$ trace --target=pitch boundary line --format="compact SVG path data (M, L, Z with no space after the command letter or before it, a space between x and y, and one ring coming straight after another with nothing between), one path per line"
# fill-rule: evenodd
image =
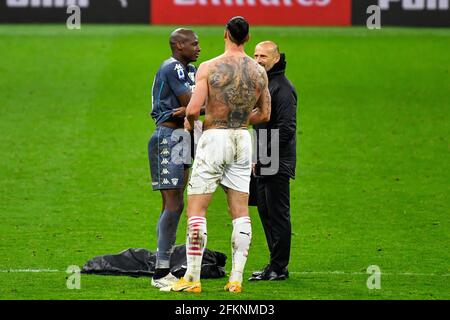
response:
M0 273L50 273L65 272L55 269L8 269L4 270L0 270Z
M364 272L355 272L333 271L321 271L323 272L318 271L318 272L313 271L297 272L295 271L291 272L290 270L289 274L315 275L367 275L370 273ZM415 273L411 272L397 273L381 272L380 275L385 276L383 275L390 276L439 276L446 277L450 276L450 274L446 274L426 273Z
M302 271L304 272L296 271L290 271L289 274L310 275L369 275L365 272L356 272L334 271ZM1 270L0 268L0 273L66 273L66 271L55 269L5 269ZM381 272L381 276L413 276L448 277L450 276L450 274L423 273L403 272L405 273L391 273L387 272L385 273Z

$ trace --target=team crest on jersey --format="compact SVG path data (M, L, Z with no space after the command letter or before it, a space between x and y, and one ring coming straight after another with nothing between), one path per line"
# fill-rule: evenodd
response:
M185 80L185 75L183 67L182 68L181 64L176 64L175 68L174 69L176 72L177 70L178 78L181 80Z
M172 178L171 180L173 185L177 185L179 179L177 178Z

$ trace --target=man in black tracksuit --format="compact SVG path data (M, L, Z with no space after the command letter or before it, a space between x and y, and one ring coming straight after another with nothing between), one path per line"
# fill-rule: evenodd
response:
M288 276L288 266L290 254L291 238L290 205L290 179L295 178L296 156L296 122L297 94L292 84L285 76L286 63L284 54L280 54L277 45L269 40L256 45L254 59L267 70L269 81L269 88L272 100L270 121L255 126L258 139L258 161L255 167L254 174L256 178L256 196L259 215L261 219L270 253L270 263L262 270L253 273L250 280L285 280ZM261 158L261 148L266 148L268 152L262 152L272 158L277 156L276 149L272 151L271 142L276 144L276 132L272 129L278 129L279 139L279 165L276 169L276 161L272 160L268 163ZM264 135L262 129L267 129L267 138L265 142ZM272 165L273 169L269 169Z

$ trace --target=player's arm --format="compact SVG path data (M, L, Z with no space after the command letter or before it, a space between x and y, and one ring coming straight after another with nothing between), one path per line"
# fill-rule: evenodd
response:
M175 111L171 114L175 117L185 117L186 115L186 109L192 96L192 92L188 92L178 97L177 98L182 106L173 110ZM205 115L206 110L206 106L204 104L200 109L200 115Z
M186 110L186 114L185 129L191 131L194 126L194 121L198 119L201 109L205 104L206 99L208 95L208 85L207 80L208 68L206 63L202 63L199 67L196 76L196 85L193 93Z
M174 109L172 115L172 116L177 117L177 116L184 117L185 115L185 109L188 104L191 97L191 92L190 88L186 84L186 73L179 63L173 63L168 65L164 71L167 83L178 100L180 107Z
M178 96L177 98L182 106L178 108L174 109L174 111L172 115L175 117L182 117L186 116L186 108L188 108L183 106L187 106L191 98L192 94L191 92L188 93L181 95L183 96ZM203 105L200 110L200 115L205 115L206 111L206 105Z
M274 97L276 97L276 102L274 98L274 103L277 107L277 112L273 122L275 126L279 128L279 142L280 146L286 145L292 140L295 135L296 131L296 120L297 98L296 92L291 91L287 86L283 86L278 93L274 93Z
M181 106L173 110L175 111L172 114L172 116L177 117L183 117L185 116L186 106L188 105L192 95L193 94L189 91L186 92L178 96L177 97L178 100Z
M270 93L268 87L268 80L266 72L262 72L263 82L263 89L259 98L249 118L249 123L253 125L264 122L268 122L270 120L271 108L271 98Z

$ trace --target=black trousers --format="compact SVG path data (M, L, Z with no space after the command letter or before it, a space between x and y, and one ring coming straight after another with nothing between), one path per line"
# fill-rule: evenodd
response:
M256 184L257 194L258 210L265 234L270 254L270 263L273 269L277 272L282 272L288 265L290 256L291 238L290 203L290 179L288 175L277 174L279 175L270 176L262 178L258 178Z

